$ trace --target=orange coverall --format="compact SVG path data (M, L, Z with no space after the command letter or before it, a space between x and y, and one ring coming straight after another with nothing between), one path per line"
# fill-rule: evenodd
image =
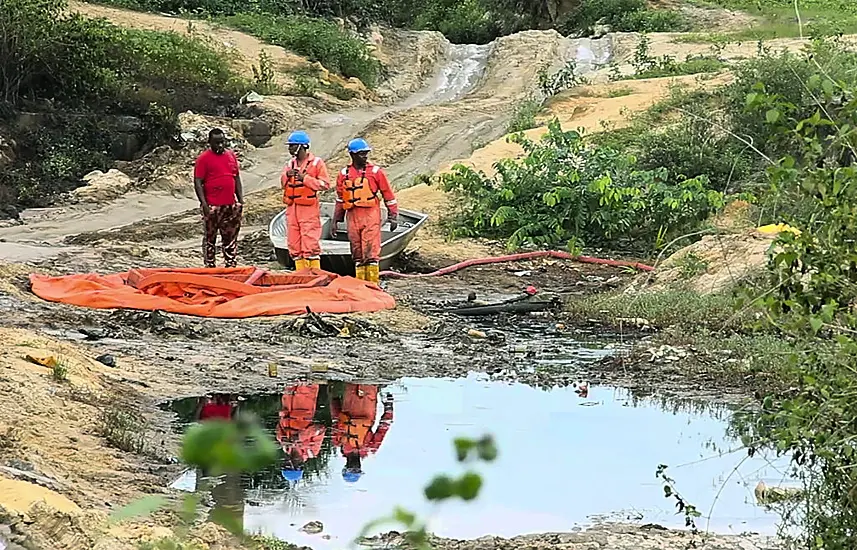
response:
M319 454L326 430L325 426L313 421L316 410L319 386L313 384L290 386L285 388L282 398L282 408L279 414L280 418L277 429L277 439L286 454L299 457L301 463Z
M376 432L372 431L377 412L378 386L347 383L341 403L337 398L331 401L331 411L333 419L333 445L339 447L344 457L358 452L360 458L364 458L370 453L375 453L380 446L393 421L393 412L392 405L385 407Z
M330 180L325 162L308 151L302 164L294 157L284 167L281 177L281 183L284 193L284 202L287 206L286 211L287 225L287 246L293 259L318 259L321 254L320 242L321 236L320 208L317 193L330 188ZM287 172L293 169L298 170L302 176L302 181L286 176Z
M397 200L387 177L382 168L367 162L366 168L358 170L352 164L341 170L337 178L336 186L337 198L335 220L341 219L343 209L347 214L346 221L352 257L356 265L365 265L379 262L381 253L381 219L380 202L377 196L379 192L385 202L390 218L398 215Z

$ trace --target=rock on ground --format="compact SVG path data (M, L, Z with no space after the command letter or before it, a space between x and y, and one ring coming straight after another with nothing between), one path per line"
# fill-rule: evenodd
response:
M118 197L125 193L131 187L132 181L130 177L121 171L115 169L111 169L106 173L96 170L86 175L82 178L85 183L85 185L76 189L72 192L73 196L84 201L103 201Z

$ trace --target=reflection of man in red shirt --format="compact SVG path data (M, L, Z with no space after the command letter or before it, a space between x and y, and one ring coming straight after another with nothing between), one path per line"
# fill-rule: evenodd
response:
M285 454L285 464L281 472L283 478L289 481L299 481L303 475L303 467L307 460L318 456L326 431L326 426L313 421L316 412L319 389L318 384L286 386L282 398L282 408L279 414L280 418L277 428L277 440L281 445Z
M211 398L204 398L200 404L197 414L197 418L201 422L208 420L215 420L219 419L226 420L231 420L233 415L234 407L228 394L216 394Z
M226 267L235 267L237 263L237 241L240 228L243 205L243 191L239 173L239 163L234 153L225 147L226 139L222 130L215 128L209 132L209 147L196 160L194 171L194 183L205 225L205 235L203 243L204 265L208 267L215 267L215 250L217 234L220 233L223 253Z
M334 398L331 402L331 412L333 420L333 444L340 449L346 460L346 464L343 470L343 479L350 483L356 482L362 474L361 459L377 452L393 420L393 397L388 392L383 403L383 413L376 431L372 430L377 414L378 386L347 383L342 399Z

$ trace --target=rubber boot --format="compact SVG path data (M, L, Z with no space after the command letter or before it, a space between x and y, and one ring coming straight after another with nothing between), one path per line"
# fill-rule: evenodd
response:
M378 284L380 283L379 272L379 264L370 264L365 266L365 280L372 283Z
M300 271L309 267L309 261L301 258L300 259L296 259L294 260L295 266L295 271Z
M320 258L310 258L308 261L308 267L312 269L319 270L321 269L320 264Z
M359 266L355 266L355 277L359 280L366 280L366 266L358 265Z

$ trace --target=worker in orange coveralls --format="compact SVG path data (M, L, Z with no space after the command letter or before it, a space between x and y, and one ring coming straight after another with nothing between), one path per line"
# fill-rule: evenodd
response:
M379 283L379 263L381 252L381 212L378 194L382 197L387 207L391 231L395 231L398 226L398 208L395 195L384 171L379 166L368 163L368 154L372 149L364 139L358 138L349 141L348 148L352 163L338 174L336 185L337 198L334 219L334 230L343 219L347 213L347 227L352 257L355 263L356 278L374 283Z
M326 426L313 421L318 401L319 385L315 384L286 386L282 396L282 408L279 414L280 419L277 428L277 439L282 447L285 454L285 467L280 471L284 479L288 481L298 482L303 476L303 467L307 460L318 456L326 431Z
M356 482L362 475L361 460L370 454L377 452L393 420L393 396L388 393L383 403L383 413L376 431L372 431L377 412L378 386L347 383L342 398L334 398L331 402L331 414L333 421L333 445L339 448L346 460L346 464L342 471L343 479L349 483Z
M295 271L309 268L320 269L320 260L321 250L320 246L321 232L320 210L318 192L330 189L330 180L326 166L323 160L309 152L310 144L309 135L303 131L295 131L289 135L287 143L292 157L284 168L281 177L287 222L287 247L295 263Z

